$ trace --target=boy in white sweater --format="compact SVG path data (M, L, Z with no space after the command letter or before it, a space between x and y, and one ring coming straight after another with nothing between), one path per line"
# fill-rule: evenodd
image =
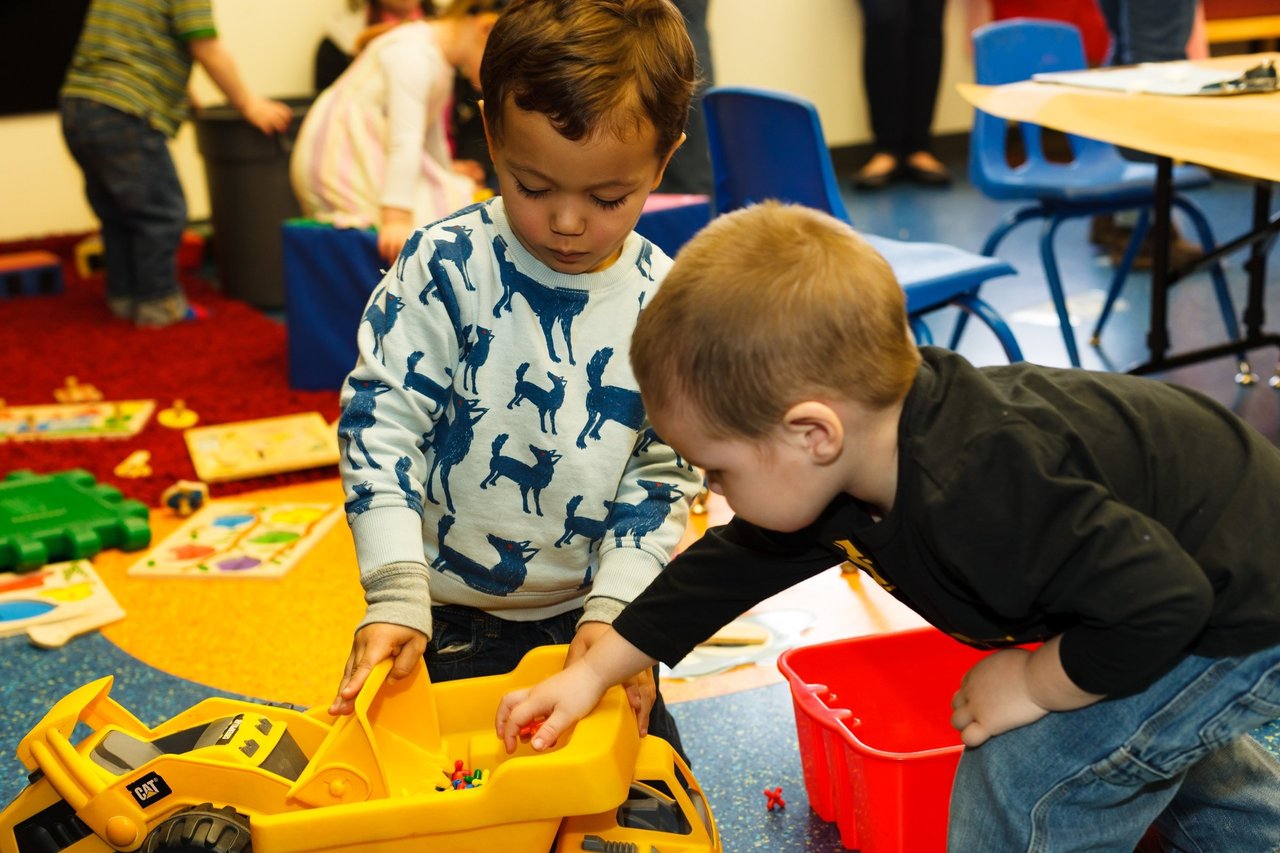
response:
M672 262L632 228L681 141L695 79L695 58L679 12L665 0L537 0L511 4L492 30L481 71L485 124L502 195L417 231L370 300L359 330L360 359L346 382L339 430L344 488L368 606L331 711L346 714L373 664L394 656L393 677L406 675L423 652L433 681L506 672L533 646L570 642L570 661L581 655L668 561L681 537L700 477L651 433L627 356L633 326ZM640 727L680 744L648 670L628 684Z

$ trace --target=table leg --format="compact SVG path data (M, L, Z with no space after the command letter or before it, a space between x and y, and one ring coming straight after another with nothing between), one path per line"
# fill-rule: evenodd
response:
M1167 305L1169 282L1169 259L1172 207L1172 160L1167 157L1158 157L1153 210L1153 221L1151 233L1152 251L1151 317L1147 341L1150 358L1148 363L1151 369L1159 369L1168 350Z

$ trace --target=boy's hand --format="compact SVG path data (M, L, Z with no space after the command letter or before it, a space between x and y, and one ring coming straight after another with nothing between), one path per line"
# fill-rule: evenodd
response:
M1031 652L1021 649L1004 649L982 659L964 676L960 689L953 697L952 726L959 731L966 746L976 747L990 737L1036 721L1050 712L1069 711L1087 706L1103 699L1103 695L1086 692L1077 686L1064 671L1059 654L1061 635L1052 638Z
M539 718L545 719L532 736L531 745L537 751L549 749L580 720L592 711L610 684L583 661L579 660L530 689L517 690L507 694L501 701L495 719L495 727L498 737L503 740L508 754L515 751L521 728Z
M354 708L354 700L359 693L373 667L382 660L392 656L395 660L386 680L390 682L409 676L425 652L428 638L419 631L403 626L387 623L372 623L362 627L356 632L338 692L328 711L333 715L350 714Z
M1022 649L1003 649L983 658L967 672L953 698L951 724L960 734L966 747L977 747L991 737L1036 721L1047 714L1049 710L1033 701L1029 688L1028 669L1031 653Z
M643 736L647 735L650 714L657 697L657 689L651 669L646 669L623 683L631 708L636 714L639 733ZM565 666L572 664L586 652L596 640L608 630L609 626L601 622L583 622L569 647Z
M287 105L281 102L253 95L246 100L240 114L246 121L266 134L285 132L291 124L293 116L292 109Z

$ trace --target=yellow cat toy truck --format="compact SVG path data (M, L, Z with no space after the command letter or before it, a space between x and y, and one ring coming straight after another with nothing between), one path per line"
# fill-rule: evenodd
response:
M18 745L18 757L31 772L29 785L0 815L0 853L97 853L101 851L214 851L218 853L335 853L607 851L611 853L721 853L722 847L705 797L686 764L660 737L639 738L634 716L620 687L610 690L597 708L551 751L536 753L525 743L508 756L491 723L501 695L538 681L563 667L565 645L533 650L511 674L431 685L423 666L407 679L385 684L390 660L372 672L351 715L335 718L319 707L305 712L222 698L210 698L151 729L109 697L111 676L90 683L65 696ZM78 722L93 732L75 745L69 740Z

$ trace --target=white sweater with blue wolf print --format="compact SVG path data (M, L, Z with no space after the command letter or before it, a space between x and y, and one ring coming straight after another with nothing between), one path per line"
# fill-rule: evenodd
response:
M430 603L468 605L511 620L536 620L584 606L584 620L608 622L648 584L672 555L686 525L688 501L700 487L701 478L652 432L627 358L633 327L672 261L639 234L628 235L618 260L600 273L560 275L534 259L514 237L499 197L417 231L371 296L358 330L359 359L343 387L339 438L346 503L368 606L364 623L391 622L431 633Z

